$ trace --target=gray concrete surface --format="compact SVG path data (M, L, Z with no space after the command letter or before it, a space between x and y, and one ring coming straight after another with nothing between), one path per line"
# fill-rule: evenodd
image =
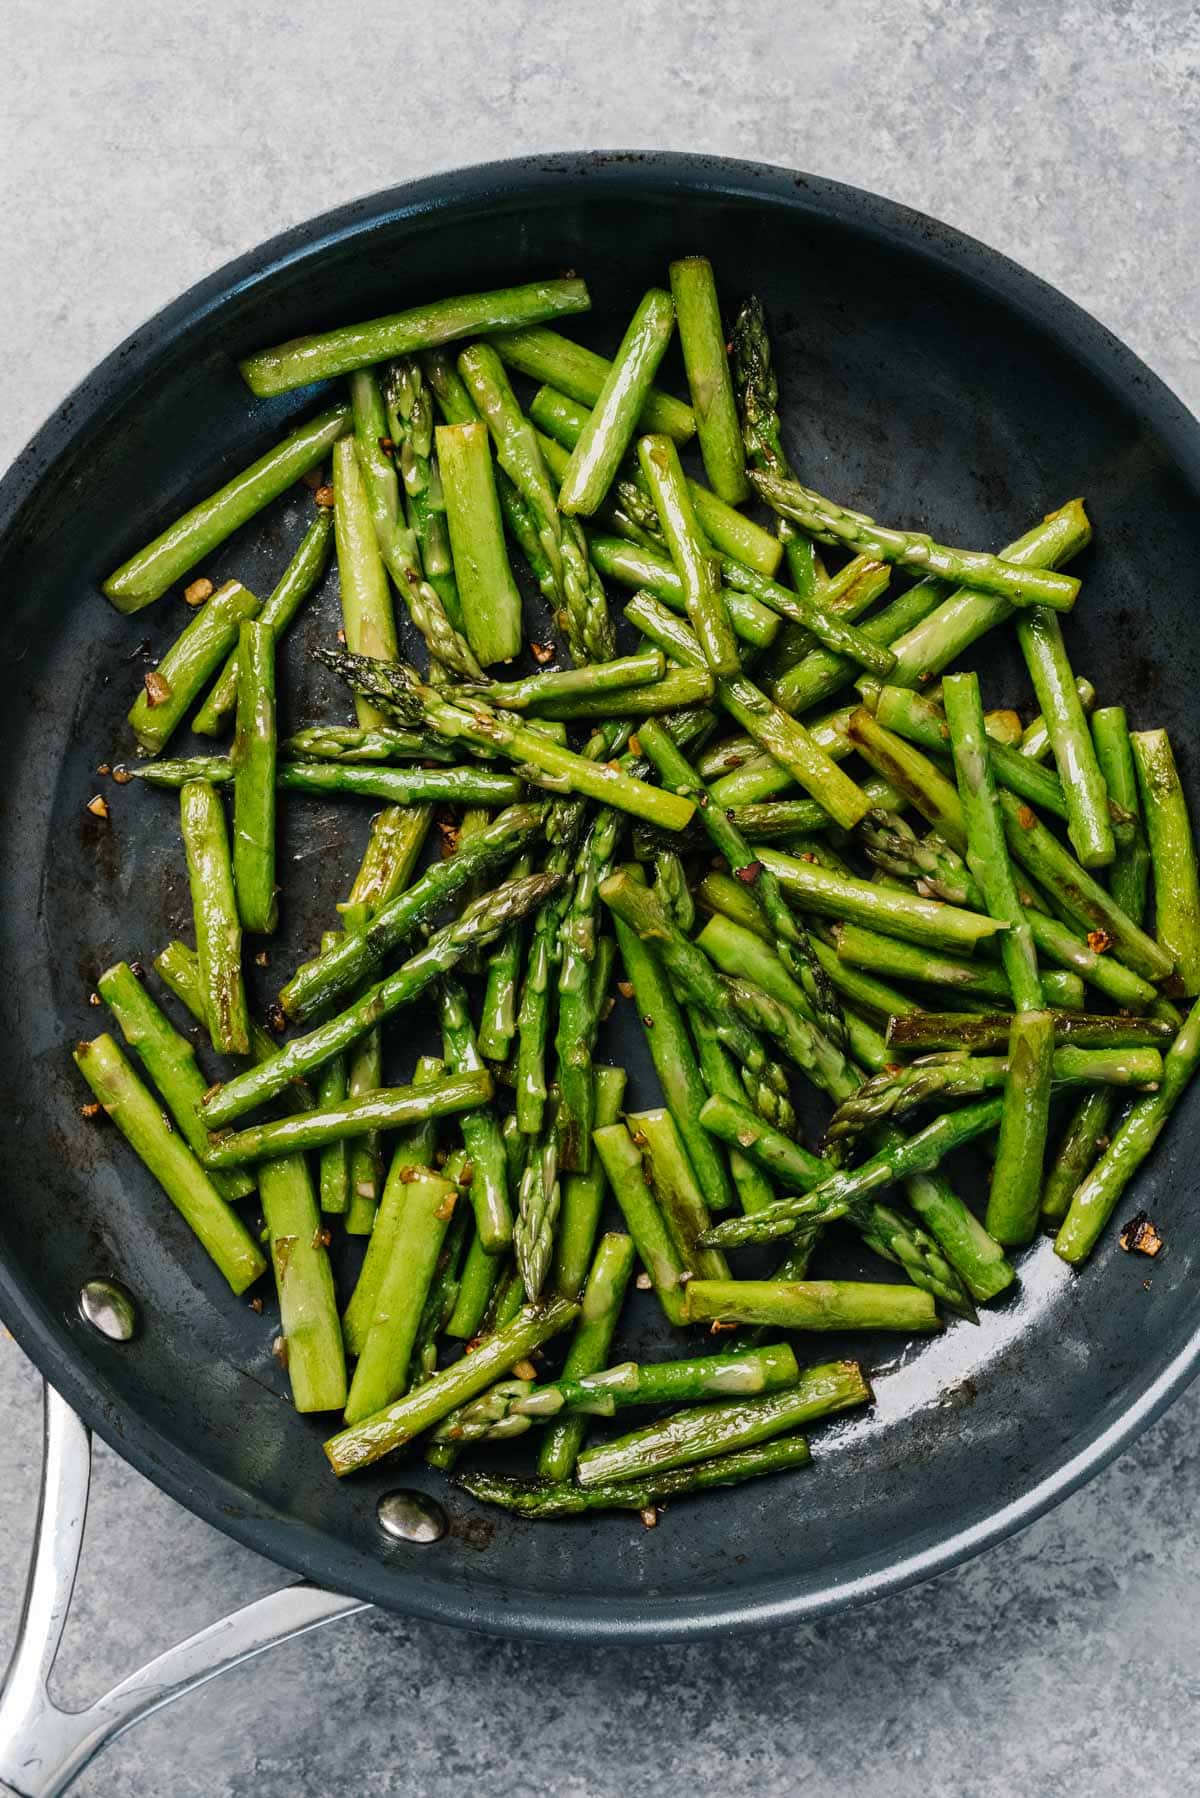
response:
M1200 21L1190 0L985 0L752 0L740 8L705 0L551 7L529 0L435 6L148 0L3 0L4 60L0 67L0 463L5 463L67 389L144 316L225 259L305 216L398 179L489 156L580 145L708 149L788 164L864 185L936 214L998 246L1056 283L1127 339L1192 405L1200 407L1200 347L1195 300L1195 146L1200 125ZM1197 1544L1200 1394L1191 1393L1116 1466L1058 1511L980 1561L867 1612L752 1640L628 1652L509 1646L371 1614L280 1651L140 1726L80 1780L79 1793L112 1798L259 1798L315 1793L661 1798L691 1790L738 1798L995 1798L1200 1790L1200 1551ZM81 1588L60 1674L62 1695L81 1703L128 1664L275 1583L273 1570L177 1508L103 1450ZM9 1339L0 1338L0 1643L15 1623L36 1482L39 1429L36 1377Z

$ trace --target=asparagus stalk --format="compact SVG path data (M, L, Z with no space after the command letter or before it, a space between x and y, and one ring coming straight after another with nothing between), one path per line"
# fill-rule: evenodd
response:
M723 1222L708 1232L709 1245L725 1248L789 1235L810 1219L848 1215L855 1204L881 1188L917 1174L934 1172L948 1153L998 1126L1004 1099L993 1097L944 1115L909 1138L893 1133L877 1153L854 1169L837 1172L802 1196L777 1201L769 1211Z
M930 947L971 952L977 944L997 934L1003 927L982 914L882 888L869 881L841 874L765 847L759 852L759 859L768 872L773 873L802 910L860 923Z
M783 453L778 405L778 386L772 363L763 309L757 297L752 296L744 302L733 327L731 349L740 405L742 435L745 449L754 466L790 479L793 473ZM809 593L818 585L816 553L810 538L799 532L787 518L779 518L778 535L785 548L793 582L799 593Z
M428 923L474 879L497 868L531 842L545 824L545 805L518 805L509 807L457 849L455 854L430 866L415 884L387 898L375 883L374 914L367 929L340 937L333 948L300 967L280 992L279 1002L293 1023L307 1021L368 978L398 944Z
M984 1051L1002 1049L1007 1045L1011 1021L1009 1014L916 1013L890 1020L887 1041L898 1049ZM1161 1048L1175 1036L1173 1026L1163 1019L1052 1010L1056 1047L1070 1045L1082 1049Z
M723 1278L729 1275L723 1255L697 1246L701 1238L711 1225L711 1215L673 1118L665 1108L629 1114L627 1121L634 1143L642 1153L644 1170L658 1206L686 1269L705 1278ZM701 1133L692 1130L693 1138Z
M151 1093L138 1079L111 1036L102 1035L91 1042L77 1044L73 1058L101 1105L184 1218L235 1293L242 1293L265 1271L266 1263L256 1244L184 1141L168 1124Z
M470 679L482 678L482 670L471 647L447 611L439 588L425 577L416 531L404 521L400 508L399 483L391 456L383 447L388 440L389 421L379 383L372 369L355 372L350 381L356 428L356 456L361 471L378 554L428 648L431 661ZM458 621L462 622L456 584L452 602Z
M485 668L495 662L509 662L521 649L521 600L505 549L486 426L482 423L437 426L436 440L460 602L470 647Z
M319 657L357 688L368 691L404 723L422 719L445 740L466 742L476 753L497 754L517 762L524 777L559 793L569 792L613 806L666 830L682 830L690 821L694 808L690 802L653 787L608 764L599 764L564 748L536 730L507 720L474 699L468 709L449 704L436 689L421 682L412 670L399 665L389 669L378 668L368 659L320 650Z
M686 613L685 584L671 561L659 551L606 535L592 535L589 546L592 560L600 574L636 590L645 589L675 612ZM726 588L723 598L734 633L752 648L763 649L773 641L780 628L780 616L749 595Z
M134 613L160 597L174 583L296 481L318 465L350 425L349 407L337 404L306 421L222 487L184 513L106 579L101 588L118 612Z
M749 1448L822 1417L868 1402L872 1393L856 1363L840 1362L806 1370L792 1388L751 1398L696 1406L674 1414L629 1435L584 1450L577 1462L576 1478L583 1487L641 1477Z
M1107 1143L1117 1097L1116 1089L1109 1087L1094 1087L1084 1092L1074 1107L1052 1163L1047 1171L1041 1196L1041 1220L1044 1225L1061 1226L1074 1195Z
M693 256L670 263L670 284L679 326L680 341L703 461L710 484L726 503L737 504L748 498L751 490L745 476L745 459L712 266L706 257Z
M850 924L834 926L832 934L839 958L852 965L886 977L949 988L963 994L971 994L1001 1005L1007 1002L1010 990L1007 977L999 966L940 955L919 945L908 943Z
M692 1281L687 1289L687 1313L690 1322L717 1321L811 1331L892 1330L910 1333L931 1333L940 1327L933 1296L913 1286L872 1282L739 1280L724 1282Z
M951 1054L931 1057L899 1069L882 1071L842 1102L826 1129L830 1140L850 1137L885 1118L895 1119L929 1101L974 1096L1005 1085L1013 1071L1009 1058ZM1163 1076L1162 1054L1156 1047L1089 1049L1067 1046L1052 1051L1049 1076L1054 1085L1084 1086L1101 1085L1126 1088L1156 1089ZM1045 1013L1053 1033L1053 1013Z
M788 1077L767 1052L760 1036L731 1011L728 991L705 956L673 924L659 901L623 869L601 884L601 898L642 942L654 945L672 983L686 1003L706 1013L722 1042L738 1062L744 1085L759 1112L785 1129L794 1128L795 1118L788 1093Z
M203 1162L208 1154L209 1136L196 1110L208 1083L198 1067L192 1043L177 1030L148 994L128 963L121 961L100 974L96 990L112 1010L126 1043L134 1050L157 1089L189 1148ZM218 1173L210 1171L211 1181L222 1198L232 1203L254 1191L255 1180L241 1169Z
M501 1062L507 1058L516 1029L517 995L523 951L523 931L519 926L501 939L485 960L486 978L477 1039L480 1054L487 1060ZM533 867L532 858L527 854L518 858L512 870L515 877L529 876Z
M451 624L461 631L462 613L453 566L440 472L433 456L433 410L419 361L410 356L394 360L385 374L383 387L388 431L394 443L412 531L417 541L421 570L438 597Z
M548 717L561 702L588 701L602 695L614 694L636 707L635 690L662 680L666 672L666 658L656 649L569 669L545 669L509 682L488 682L476 692L461 686L447 695L456 703L465 704L478 695L488 704L512 711L526 711Z
M237 580L225 583L206 601L163 657L127 715L143 754L159 755L193 701L238 638L240 622L258 615L262 602Z
M687 1270L646 1180L641 1155L624 1123L615 1123L597 1128L593 1134L594 1145L637 1251L668 1321L679 1327L685 1320L683 1295Z
M450 763L454 762L454 752L438 740L422 733L403 731L384 726L369 730L337 725L321 725L302 730L285 739L280 746L283 752L298 761L330 761L351 765L411 761Z
M618 814L606 809L597 816L580 852L572 894L560 928L557 1031L556 1038L559 1098L557 1117L559 1163L564 1171L587 1172L591 1159L591 1132L594 1125L594 1087L592 1075L592 1050L599 1019L593 1000L592 982L597 950L597 921L599 884L610 872L622 822Z
M492 343L504 362L532 379L542 382L588 407L596 406L612 368L611 361L547 328L535 327L493 335ZM640 430L666 433L682 444L691 438L696 432L696 421L690 405L652 387L645 399L637 424Z
M179 940L173 940L155 957L154 966L164 983L198 1023L206 1023L205 999L198 955ZM313 1110L316 1104L312 1091L302 1078L289 1084L281 1101L281 1109L296 1112ZM277 1051L277 1042L265 1028L250 1020L250 1059L257 1063L271 1059Z
M359 1356L376 1310L381 1281L389 1264L404 1212L406 1184L399 1171L406 1169L432 1169L435 1145L435 1118L427 1116L404 1130L394 1149L388 1177L374 1221L356 1284L343 1314L342 1327L348 1353ZM412 1086L419 1089L436 1083L445 1076L445 1063L434 1057L420 1057L413 1072ZM447 1162L445 1177L458 1183L457 1173L451 1171L451 1162Z
M1120 908L1139 925L1143 922L1146 907L1150 860L1144 827L1132 747L1124 707L1113 706L1098 709L1092 715L1091 726L1096 758L1112 803L1122 808L1130 821L1126 839L1118 844L1109 876L1109 889Z
M511 804L522 796L521 780L483 767L396 767L374 764L362 766L333 761L284 761L277 765L276 783L280 789L322 796L328 794L381 799L400 806L443 804L488 806ZM203 780L215 785L226 784L235 778L233 758L199 757L185 760L146 764L128 771L158 787L178 788L190 780Z
M1041 1010L1043 1002L1036 952L1009 860L1003 825L1000 819L977 675L972 673L948 676L942 687L966 829L968 865L983 893L989 914L1007 926L1000 943L1001 958L1017 1012Z
M1059 620L1042 605L1017 618L1017 635L1048 730L1067 805L1069 838L1084 868L1106 866L1114 859L1115 845L1109 809L1109 795L1096 755L1063 641Z
M353 436L341 440L334 450L335 540L345 642L354 654L392 662L399 654L392 603L372 513L369 493ZM356 715L361 728L369 728L386 722L384 714L359 693L355 697Z
M607 1186L607 1177L602 1159L594 1153L588 1172L568 1174L562 1184L562 1201L551 1276L552 1289L561 1297L573 1299L578 1297L583 1287L592 1254ZM622 1068L602 1066L594 1069L595 1098L594 1105L595 1130L616 1124L623 1100L626 1076Z
M253 394L266 397L339 374L436 347L456 339L501 331L517 330L544 320L589 310L590 301L585 282L574 278L563 278L452 298L293 340L252 355L238 365Z
M1200 989L1200 882L1188 809L1167 731L1153 730L1134 733L1131 740L1145 818L1154 878L1155 929L1158 942L1177 967L1183 991L1193 997Z
M709 1020L700 1013L693 1016L693 1028L702 1079L710 1094L741 1102L743 1091L734 1063L722 1044ZM744 1213L749 1214L763 1209L774 1202L776 1196L770 1177L735 1145L728 1150L729 1171Z
M372 821L368 843L348 897L336 907L343 915L364 907L372 922L385 905L408 888L421 854L432 822L428 804L414 807L392 806L377 814Z
M237 722L232 759L234 766L233 869L239 914L244 929L269 934L277 924L275 809L276 741L275 688L275 637L270 626L244 620L240 629Z
M457 1196L455 1185L428 1170L399 1163L394 1159L384 1196L394 1184L403 1203L388 1263L379 1282L374 1313L364 1339L345 1408L346 1422L352 1425L376 1414L407 1390L412 1348Z
M455 1073L427 1086L378 1087L329 1106L316 1106L298 1115L275 1119L245 1129L214 1134L204 1159L209 1168L237 1167L249 1162L320 1148L331 1141L355 1139L376 1130L408 1127L430 1118L471 1110L487 1104L494 1090L490 1074L484 1069Z
M1080 581L1047 568L1017 563L982 552L957 549L936 543L927 534L884 528L868 515L843 508L798 483L765 471L752 474L752 481L762 498L820 542L845 545L857 553L953 581L981 593L997 596L1016 606L1068 610L1074 605Z
M739 1484L765 1475L807 1465L811 1457L804 1436L776 1438L746 1450L635 1480L596 1484L586 1488L568 1482L556 1483L521 1479L477 1469L460 1476L457 1483L472 1496L527 1518L552 1519L608 1509L643 1512L692 1493Z
M736 675L741 664L732 625L721 591L719 578L700 532L674 444L666 435L650 435L638 440L638 456L682 589L685 608L707 666L717 675Z
M483 1107L462 1117L463 1141L472 1166L471 1199L477 1234L483 1250L496 1255L510 1246L513 1238L513 1220L507 1192L507 1168L504 1145L498 1121L492 1111ZM489 1079L478 1049L465 990L457 979L448 977L441 982L441 1019L447 1063L460 1075Z
M302 1155L265 1162L259 1172L259 1189L279 1304L281 1330L293 1403L298 1412L311 1413L340 1408L346 1399L345 1358L333 1279L311 1176Z
M878 725L926 750L944 753L949 750L949 726L942 708L927 696L902 687L886 685L878 695L874 715ZM1065 820L1067 816L1066 800L1061 783L1056 774L1025 754L994 742L989 742L989 756L996 783L1043 810Z
M615 1416L618 1411L635 1406L692 1403L711 1398L747 1398L796 1387L803 1377L792 1348L783 1343L763 1347L647 1365L630 1362L573 1375L565 1363L562 1377L552 1384L532 1387L528 1392L513 1398L510 1415L538 1420L564 1416Z
M1139 1099L1131 1106L1096 1165L1076 1191L1055 1242L1055 1252L1072 1265L1080 1265L1091 1252L1133 1174L1151 1152L1169 1116L1200 1064L1200 1002L1194 1004L1165 1058L1163 1083L1157 1092Z
M515 1364L570 1325L578 1314L578 1305L554 1298L541 1307L527 1306L472 1353L432 1377L373 1416L337 1434L325 1444L325 1453L338 1476L364 1468L437 1424L445 1415L479 1394Z
M258 613L259 622L273 631L276 641L280 639L301 606L319 583L328 564L334 525L332 512L326 508L319 508L279 582ZM238 649L234 646L206 699L192 720L192 731L205 735L217 735L228 717L233 713L237 703Z
M219 796L213 787L202 782L189 782L180 791L181 826L187 863L207 1023L214 1048L223 1053L244 1054L249 1053L249 1022L241 963L241 928L238 918L227 832Z
M631 440L658 367L674 329L675 309L670 293L652 288L640 303L610 366L592 411L570 455L558 500L564 513L595 513L609 488Z
M1039 712L1023 731L1019 749L1024 758L1044 763L1052 754L1052 743L1047 721ZM1096 696L1093 684L1085 677L1079 676L1075 682L1076 692L1084 714L1090 714L1094 708Z
M434 934L416 954L378 984L371 986L341 1014L280 1049L270 1060L209 1091L206 1108L209 1127L221 1126L280 1093L291 1081L320 1067L331 1056L343 1051L401 1006L411 1001L476 948L486 946L558 887L558 876L543 874L508 882L466 908L460 917Z
M580 1315L563 1364L562 1382L581 1383L607 1365L613 1337L636 1254L634 1242L629 1235L610 1233L600 1239L581 1300ZM552 1423L541 1444L537 1464L540 1478L563 1482L572 1476L587 1428L586 1414L566 1416Z
M1019 1014L1013 1018L1008 1055L1009 1067L987 1211L988 1233L1006 1246L1030 1241L1035 1231L1039 1209L1053 1067L1053 1019L1049 1013L1039 1011Z
M843 656L879 679L886 679L896 664L895 655L829 605L825 593L816 598L802 596L755 572L724 559L720 567L726 584L736 590L750 593L787 619L802 626L832 653ZM873 569L879 565L867 563Z
M561 1204L556 1108L552 1107L544 1128L529 1144L520 1183L513 1237L514 1255L524 1292L531 1301L539 1299L549 1274Z

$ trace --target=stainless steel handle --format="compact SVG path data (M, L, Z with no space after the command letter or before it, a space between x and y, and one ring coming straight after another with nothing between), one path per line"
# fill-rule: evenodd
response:
M103 1746L143 1717L276 1644L369 1607L362 1601L331 1593L301 1581L247 1605L164 1651L82 1711L63 1711L50 1697L48 1686L70 1606L80 1554L91 1479L91 1433L66 1402L47 1384L44 1389L44 1454L40 1501L25 1600L14 1651L0 1694L0 1792L15 1798L57 1798Z

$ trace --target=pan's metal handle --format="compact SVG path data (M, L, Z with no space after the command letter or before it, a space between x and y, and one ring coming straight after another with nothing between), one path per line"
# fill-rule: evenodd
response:
M48 1687L71 1601L82 1541L91 1476L91 1433L64 1400L46 1384L42 1488L28 1583L14 1652L0 1695L0 1792L18 1798L57 1798L105 1744L142 1718L226 1670L289 1638L369 1607L361 1601L327 1592L301 1581L247 1605L175 1645L133 1673L83 1711L67 1712L52 1702Z

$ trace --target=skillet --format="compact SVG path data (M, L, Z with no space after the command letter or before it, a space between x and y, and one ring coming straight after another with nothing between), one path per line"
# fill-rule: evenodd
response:
M291 335L446 295L575 268L590 281L595 312L571 325L585 341L610 349L637 299L679 253L707 252L727 303L757 291L770 314L792 459L823 491L951 540L997 547L1073 494L1084 494L1097 529L1070 638L1074 663L1139 724L1169 726L1193 800L1200 796L1192 719L1200 650L1200 426L1136 357L1071 302L993 251L895 203L807 175L706 157L634 153L544 156L441 175L357 202L281 236L200 284L129 339L61 406L0 485L0 576L7 649L0 672L0 764L6 772L0 887L0 1316L55 1389L118 1451L171 1495L238 1540L322 1585L409 1614L507 1635L595 1640L675 1638L815 1616L901 1588L997 1542L1069 1492L1133 1439L1193 1377L1200 1349L1194 1206L1200 1090L1189 1093L1134 1194L1163 1230L1167 1250L1153 1266L1120 1253L1111 1232L1081 1279L1039 1242L1022 1257L1018 1289L981 1318L910 1350L845 1340L878 1376L875 1410L821 1431L812 1470L679 1504L653 1533L620 1516L541 1527L482 1509L418 1461L337 1483L323 1467L321 1421L295 1416L271 1350L272 1322L233 1298L116 1135L84 1124L69 1045L100 1027L88 998L98 972L119 955L150 957L191 922L170 801L98 781L95 765L130 752L121 721L142 667L178 633L184 610L176 595L130 621L100 599L97 581L165 522L280 435L316 395L253 401L236 374L236 357ZM272 959L286 971L325 926L365 837L367 815L304 801L285 808L286 917ZM207 570L267 591L301 529L308 498L298 491L225 547ZM332 586L295 626L287 650L292 729L343 704L305 653L330 628ZM381 1534L376 1502L398 1484L435 1494L448 1509L448 1534L425 1547ZM131 1343L108 1342L79 1316L81 1284L114 1275L135 1294L142 1326ZM1009 646L985 640L978 657L992 704L1028 697ZM637 1028L616 1023L602 1049L630 1067L633 1098L653 1098ZM624 1337L631 1353L655 1352L657 1326L647 1304ZM85 811L102 784L112 811L106 824ZM260 1004L284 975L262 975Z

